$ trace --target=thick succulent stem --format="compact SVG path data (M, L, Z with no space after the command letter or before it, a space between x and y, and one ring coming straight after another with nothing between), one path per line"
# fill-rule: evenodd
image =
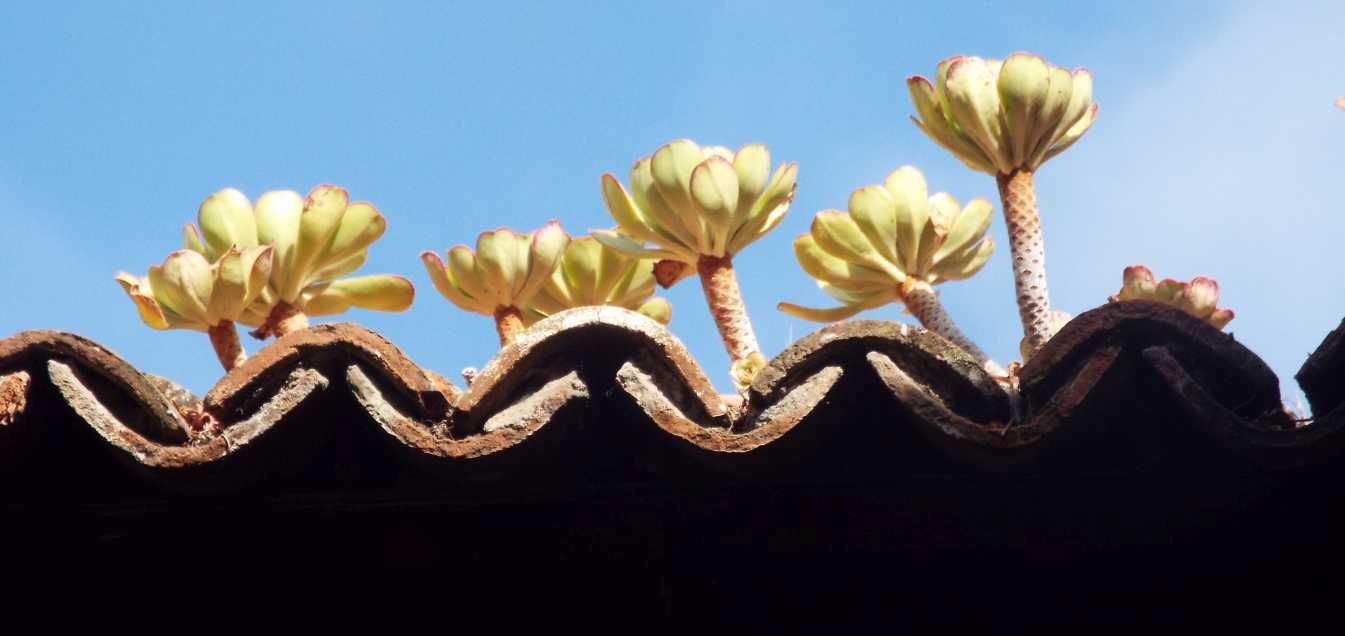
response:
M520 308L509 306L498 308L495 312L494 316L501 347L507 345L525 329Z
M925 328L943 337L973 357L988 374L998 377L1006 375L1005 371L961 331L942 305L931 286L922 282L903 284L902 299L907 308L920 322Z
M1034 188L1032 171L1019 169L1007 175L1003 174L996 175L1008 232L1018 306L1028 348L1035 354L1052 336L1052 323L1044 261L1044 249Z
M257 339L264 339L269 336L281 337L291 332L307 328L309 325L307 317L298 307L282 301L278 303L273 307L266 320L258 329L250 332L251 336Z
M759 354L759 347L745 307L732 265L731 257L700 256L697 267L705 297L727 352L734 363L744 360L755 353Z
M240 365L245 361L246 357L244 353L233 321L223 321L209 328L207 333L220 363L227 372Z

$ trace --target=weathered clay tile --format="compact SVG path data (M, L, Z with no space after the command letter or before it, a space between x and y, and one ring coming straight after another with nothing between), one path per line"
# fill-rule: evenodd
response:
M581 464L586 449L697 458L710 471L789 467L843 447L825 440L873 436L875 445L923 440L928 450L892 449L893 457L934 452L982 469L1045 465L1055 458L1087 457L1108 439L1103 432L1133 403L1165 408L1162 426L1183 426L1210 447L1267 467L1329 461L1338 454L1345 422L1341 371L1345 366L1339 329L1315 352L1298 376L1320 416L1309 425L1295 421L1280 405L1278 380L1260 359L1229 336L1173 308L1150 302L1109 304L1076 317L1022 370L1016 393L1006 391L957 348L918 327L882 321L850 321L818 330L776 355L742 396L721 396L676 337L655 322L630 311L606 307L573 309L540 322L498 353L464 390L415 364L385 338L353 324L323 325L284 336L223 377L201 400L167 380L140 373L112 352L76 335L30 330L0 341L0 453L24 453L5 433L73 417L96 436L72 436L69 443L89 444L96 438L124 465L172 489L218 490L290 476L311 459L313 439L339 431L313 420L319 412L351 424L354 446L370 435L387 441L362 461L405 463L462 475L496 475L564 457ZM888 432L846 427L851 413L891 421ZM58 399L32 399L47 390ZM896 461L883 470L903 471Z

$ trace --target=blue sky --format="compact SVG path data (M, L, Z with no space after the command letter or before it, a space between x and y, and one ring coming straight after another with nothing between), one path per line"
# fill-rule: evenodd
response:
M1064 3L617 3L0 3L0 224L7 239L0 255L0 336L31 328L67 329L94 338L141 367L202 392L221 374L203 333L154 331L142 325L112 277L119 269L141 274L177 246L178 230L208 193L229 185L250 195L333 182L381 208L390 224L363 271L408 274L420 293L407 314L354 311L346 317L384 333L419 363L449 375L489 360L496 346L491 319L460 311L434 293L416 255L423 249L444 249L501 224L528 230L556 217L573 233L610 225L597 184L603 171L624 176L631 162L676 137L729 146L764 141L776 159L800 163L798 195L783 225L736 259L748 307L768 356L819 326L776 312L775 302L828 303L794 262L789 244L819 210L844 206L849 193L906 163L922 168L933 190L994 199L993 179L967 170L910 125L905 77L931 73L940 58L959 53L996 57L1021 49L1094 72L1100 120L1078 145L1046 165L1037 176L1053 304L1074 314L1095 306L1118 287L1123 266L1146 262L1161 277L1215 276L1237 317L1228 328L1280 373L1288 397L1298 394L1290 375L1345 312L1345 277L1340 277L1345 116L1331 101L1345 91L1345 7L1337 3ZM1015 359L1019 335L1003 223L991 226L1000 249L977 278L941 286L943 301L965 330L1002 363ZM694 279L663 292L674 304L673 329L725 390L727 361ZM862 316L910 320L893 305Z

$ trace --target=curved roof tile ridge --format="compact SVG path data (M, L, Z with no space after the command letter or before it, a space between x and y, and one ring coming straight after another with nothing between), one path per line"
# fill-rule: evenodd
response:
M4 430L39 425L36 420L59 414L39 413L28 398L40 384L48 386L126 463L171 480L192 481L197 473L233 472L235 481L254 464L225 458L271 452L261 440L295 424L297 410L313 401L354 400L356 416L425 463L470 471L534 456L549 445L548 425L566 408L617 409L612 400L625 400L647 423L658 443L722 464L787 460L817 451L811 441L822 429L846 426L826 418L838 399L865 400L863 407L883 410L933 445L982 467L1032 465L1041 458L1075 453L1094 438L1096 411L1120 400L1160 398L1174 401L1191 428L1217 445L1269 467L1327 460L1339 453L1345 419L1341 328L1333 332L1298 374L1315 408L1327 408L1311 426L1298 426L1280 405L1278 380L1260 358L1227 335L1178 310L1155 303L1127 302L1106 305L1076 316L1023 370L1012 397L960 350L920 327L867 319L831 325L802 338L774 357L742 396L721 396L679 340L662 326L633 312L611 307L579 308L543 320L498 353L465 390L414 363L382 336L353 324L324 324L282 337L227 374L200 400L138 370L107 349L78 335L29 330L0 341L0 453L4 453ZM889 397L844 391L867 379ZM212 425L213 434L199 432L202 419Z

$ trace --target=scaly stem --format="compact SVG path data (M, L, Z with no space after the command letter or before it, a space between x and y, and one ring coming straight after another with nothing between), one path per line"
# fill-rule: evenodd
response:
M1052 336L1052 324L1044 261L1044 249L1034 188L1032 171L1019 169L1008 175L998 174L997 179L1009 239L1018 305L1027 346L1035 354Z
M741 294L732 265L731 257L703 256L698 259L697 267L705 297L727 352L734 364L760 351Z
M1006 372L961 331L941 304L931 286L923 282L908 282L901 287L902 301L908 309L925 328L943 337L973 357L987 373L994 377L1006 376Z
M515 307L509 306L498 308L495 312L494 316L501 347L507 345L525 329L521 310Z
M226 372L242 364L246 358L233 322L228 320L208 328L208 336L218 358Z
M307 328L309 324L306 316L298 307L282 301L273 307L266 320L258 329L250 332L251 336L259 340L271 336L281 337L291 332Z

